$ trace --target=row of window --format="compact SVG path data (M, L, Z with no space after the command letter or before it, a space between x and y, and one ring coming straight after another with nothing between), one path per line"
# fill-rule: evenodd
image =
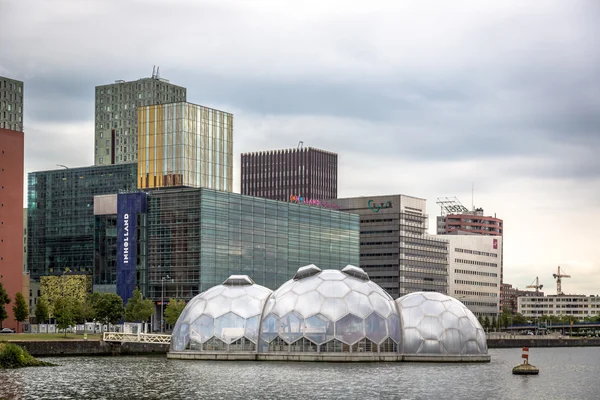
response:
M479 255L497 258L499 256L495 253L483 252L472 250L459 248L455 248L456 253L457 252L469 254Z
M7 81L8 80L4 80L0 81L0 88L2 89L6 89L14 91L16 89L20 94L22 91L22 85L16 85L15 83Z
M471 285L478 286L496 287L499 286L495 283L485 282L473 281L459 280L455 280L455 284Z
M495 263L491 263L487 262L470 260L462 259L455 259L455 262L458 263L474 265L492 267L496 267L499 266Z
M458 290L454 292L458 295L467 295L474 296L493 297L498 297L498 294L496 293L481 292L469 291L462 290Z
M464 301L460 301L464 304L468 306L473 306L492 307L497 307L497 303L482 302Z
M479 271L475 271L459 269L455 269L454 272L458 274L464 274L481 276L496 277L497 277L497 274L496 273L492 273Z

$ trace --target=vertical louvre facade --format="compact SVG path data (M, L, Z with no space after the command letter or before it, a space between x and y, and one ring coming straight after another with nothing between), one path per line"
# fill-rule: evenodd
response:
M340 206L342 210L360 215L360 267L368 273L370 278L395 298L414 292L423 291L433 291L446 294L448 290L448 242L427 234L428 220L426 213L426 200L400 195L391 196L364 197L330 200Z
M337 154L312 148L292 149L241 154L242 169L241 174L241 193L247 195L282 201L289 201L291 196L300 196L311 199L330 199L337 198L337 170L338 158Z
M134 190L136 186L137 164L121 164L119 165L54 170L28 173L28 233L27 237L28 255L27 263L32 280L39 281L40 276L58 274L62 273L67 268L75 272L93 273L95 252L94 251L94 195L115 193L121 190Z
M138 113L138 189L170 187L202 187L231 192L233 183L233 115L225 112L193 104L180 102L169 104L140 107Z

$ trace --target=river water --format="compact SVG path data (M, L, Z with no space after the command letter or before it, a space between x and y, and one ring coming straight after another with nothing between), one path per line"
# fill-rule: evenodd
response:
M491 349L492 361L486 364L371 363L330 364L326 363L257 362L220 362L168 360L163 356L141 357L78 357L44 358L60 366L0 371L0 399L283 399L579 399L600 399L600 348L561 348L541 349L531 348L530 361L540 369L539 376L513 376L511 368L521 362L521 349Z

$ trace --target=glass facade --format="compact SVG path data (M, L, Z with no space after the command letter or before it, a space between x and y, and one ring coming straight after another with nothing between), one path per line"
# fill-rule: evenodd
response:
M27 261L32 281L39 281L40 276L62 273L67 267L72 271L93 273L95 252L94 247L95 222L94 217L94 195L115 193L122 190L133 190L136 186L137 164L121 164L119 165L53 170L49 171L33 172L28 174L28 233L27 237L28 257Z
M165 298L174 297L188 299L224 281L230 275L243 274L251 276L260 285L273 289L286 282L299 266L316 263L340 268L348 264L359 264L359 217L355 215L306 205L282 202L207 189L171 189L149 192L147 218L147 284L144 290L148 298L160 299L162 292L162 277L170 276L164 284Z
M138 187L142 189L166 187L201 187L231 192L233 180L233 114L189 103L180 102L142 107L138 108Z

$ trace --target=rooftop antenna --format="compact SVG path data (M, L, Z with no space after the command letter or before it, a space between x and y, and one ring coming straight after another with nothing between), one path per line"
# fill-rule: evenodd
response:
M154 65L153 67L152 78L155 78L155 72L156 66Z
M160 71L159 73L160 68L158 65L156 73L156 79L159 79L160 77Z
M303 141L299 141L298 145L297 150L301 150L303 147Z

